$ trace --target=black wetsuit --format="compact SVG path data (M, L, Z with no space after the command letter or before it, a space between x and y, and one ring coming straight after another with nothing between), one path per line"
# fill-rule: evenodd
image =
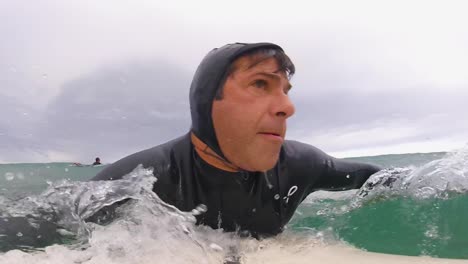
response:
M142 163L144 167L152 167L158 180L154 186L154 190L162 200L184 211L189 211L201 204L207 205L207 212L197 216L197 222L216 228L222 228L226 231L246 231L255 236L273 235L279 233L291 218L298 206L309 193L318 190L345 190L361 187L368 177L379 170L377 166L340 160L329 156L313 146L294 141L286 140L281 149L279 160L273 169L266 172L252 172L248 171L228 172L212 166L199 157L188 134L169 142L129 156L118 161L102 170L93 180L108 180L120 178ZM224 158L216 139L211 118L211 108L216 92L225 80L227 68L239 56L258 48L265 48L281 49L278 45L266 43L248 44L236 43L211 51L204 59L197 70L191 86L190 97L192 120L192 132L220 156Z

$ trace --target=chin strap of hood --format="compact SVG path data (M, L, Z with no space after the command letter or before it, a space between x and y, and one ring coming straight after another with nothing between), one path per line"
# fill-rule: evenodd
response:
M191 141L194 146L197 153L204 161L213 166L219 169L232 172L236 172L241 171L241 169L235 165L231 163L222 157L217 154L208 146L203 142L193 133L191 133Z
M227 71L230 65L238 58L244 54L253 50L263 48L269 48L283 50L280 46L270 43L256 43L252 44L240 43L226 45L220 48L214 49L206 55L198 67L191 84L190 91L190 104L192 123L191 131L192 137L192 142L200 142L207 147L197 144L203 148L196 148L197 152L204 160L207 156L216 156L216 160L225 165L229 163L229 166L223 166L223 169L231 167L231 171L238 171L239 168L227 161L221 150L217 140L213 125L212 116L212 104L218 90L222 88L223 83L226 78ZM209 149L209 151L200 151L200 149Z

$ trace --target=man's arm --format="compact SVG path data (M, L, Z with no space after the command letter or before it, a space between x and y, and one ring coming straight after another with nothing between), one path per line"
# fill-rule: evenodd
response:
M315 183L313 187L314 190L321 190L336 191L354 189L360 188L367 180L371 175L381 170L381 168L375 165L338 159L325 154L324 161L324 169L321 176Z
M338 159L330 156L319 149L311 145L295 141L288 141L284 144L285 161L290 172L295 175L299 175L305 181L308 186L309 192L320 190L336 191L354 189L360 188L370 176L382 169L377 166L369 164Z

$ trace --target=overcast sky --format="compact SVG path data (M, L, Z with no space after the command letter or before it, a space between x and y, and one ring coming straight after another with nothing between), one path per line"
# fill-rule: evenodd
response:
M292 81L291 97L296 106L296 114L289 121L287 138L310 143L337 157L398 153L452 150L463 147L468 141L468 21L466 1L260 1L245 0L227 1L91 0L69 1L41 0L0 0L0 162L28 162L77 161L89 163L98 155L105 162L112 162L133 152L159 144L188 131L190 127L188 91L193 74L203 56L213 48L234 42L273 42L279 44L295 62L297 71Z

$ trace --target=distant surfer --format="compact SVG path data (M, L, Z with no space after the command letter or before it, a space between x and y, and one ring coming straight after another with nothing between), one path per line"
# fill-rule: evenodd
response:
M80 163L73 163L74 166L83 167L95 166L102 165L99 157L97 157L96 156L95 161L93 164L89 165L84 164Z
M99 165L101 165L100 159L101 158L97 157L96 156L95 161L92 165L94 166Z
M190 103L192 126L188 133L167 143L130 155L105 168L95 176L92 180L105 180L118 179L130 172L140 164L148 168L154 168L154 173L158 180L152 188L162 200L184 211L189 211L201 204L206 205L207 211L197 216L197 224L207 225L215 229L221 228L227 231L237 231L257 237L279 234L291 218L299 204L311 193L318 190L337 191L360 188L371 175L380 170L378 166L336 159L310 145L290 140L285 140L286 120L295 113L295 108L288 95L291 88L290 79L295 72L295 66L280 46L270 43L257 43L253 44L235 43L214 49L206 55L197 69L190 88Z

